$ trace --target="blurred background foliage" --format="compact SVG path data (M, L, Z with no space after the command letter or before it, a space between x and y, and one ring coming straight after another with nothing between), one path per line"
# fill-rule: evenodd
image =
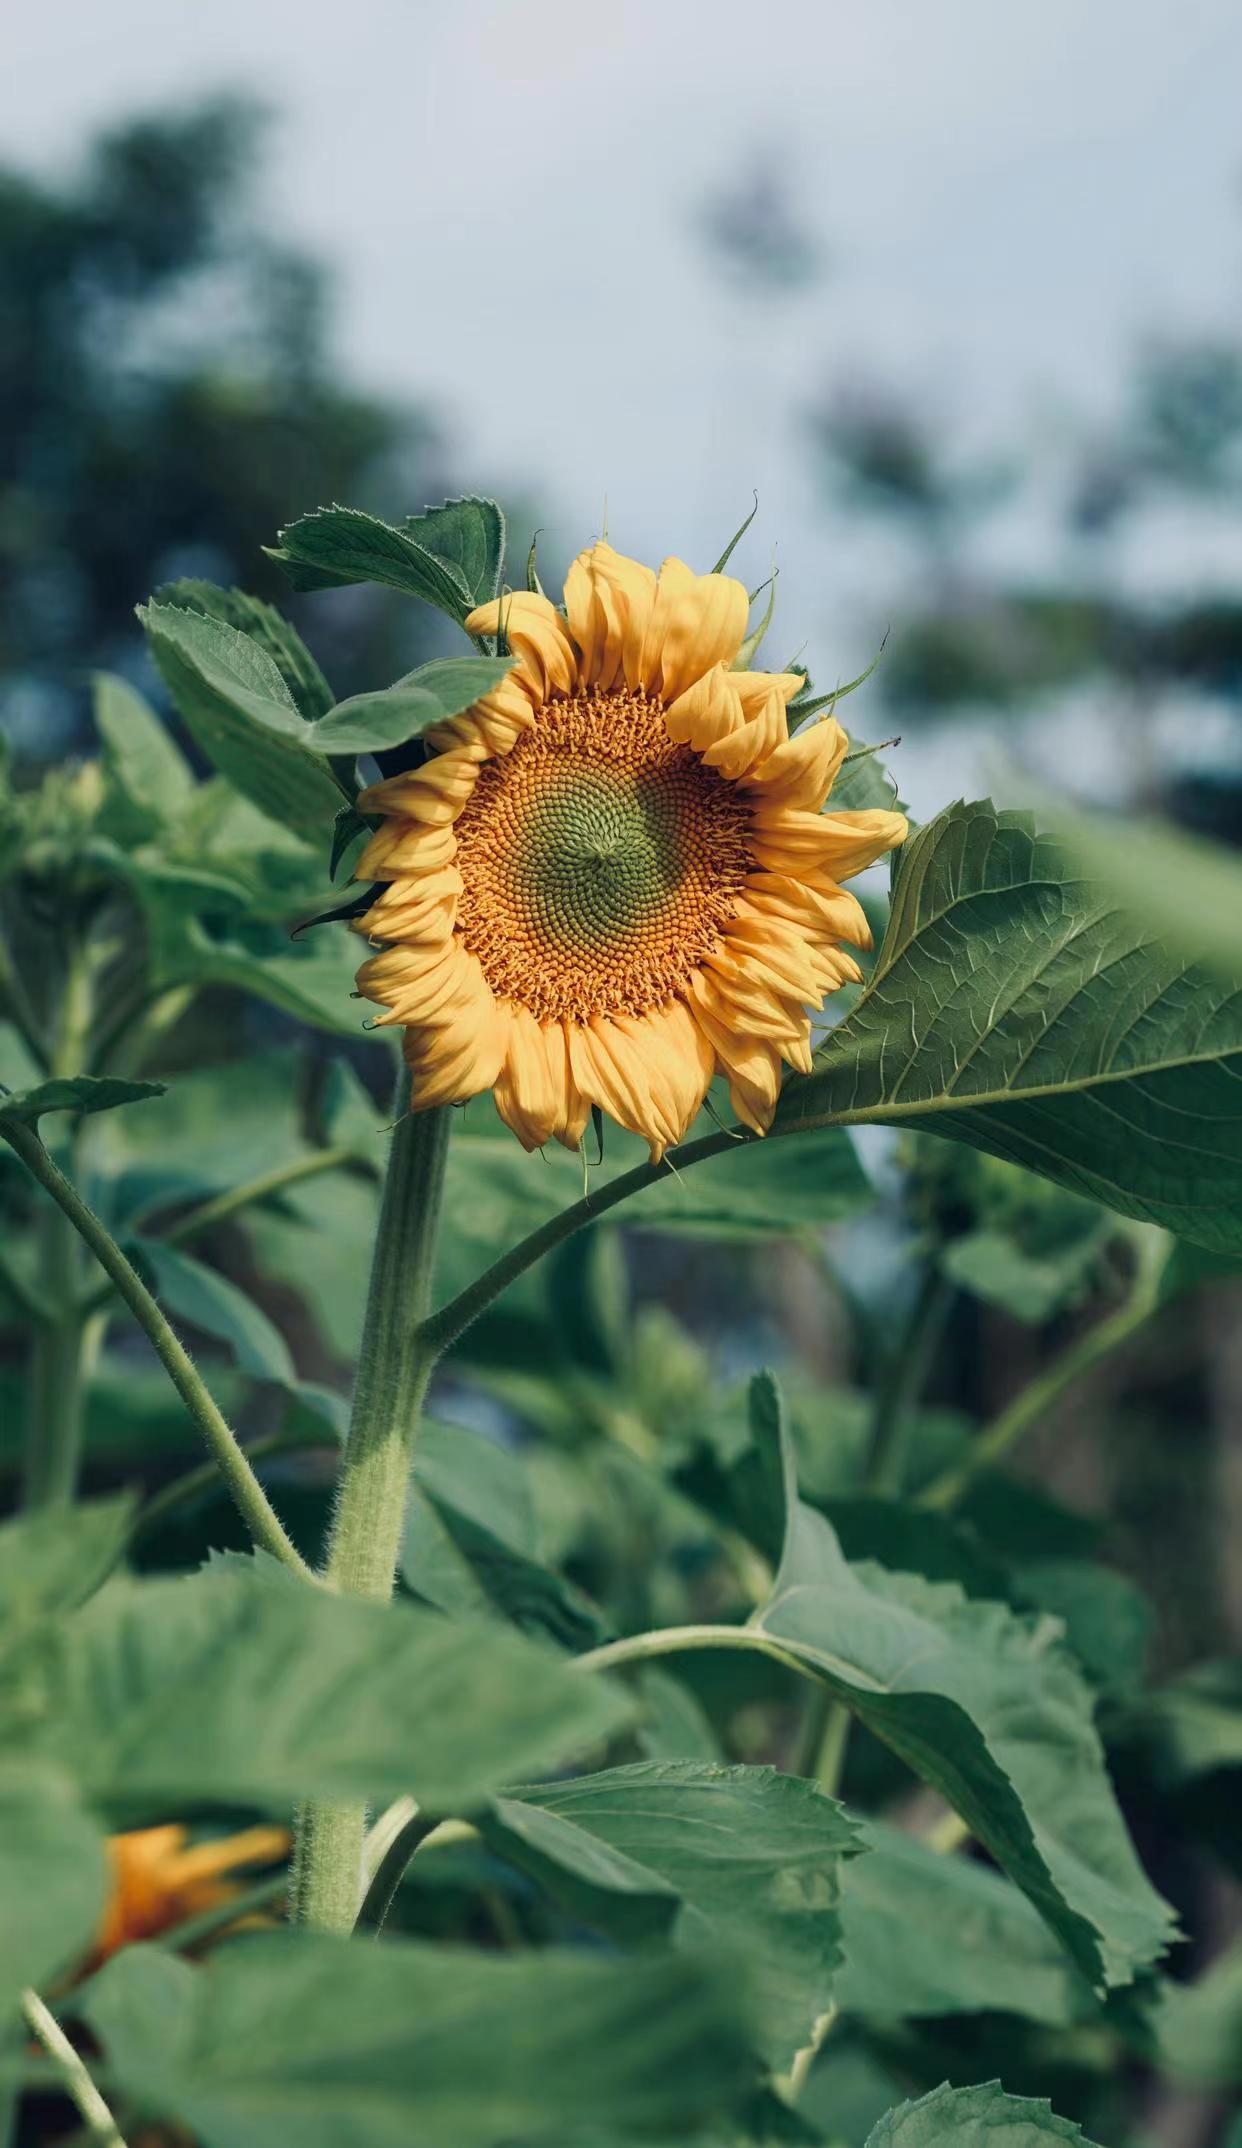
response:
M1015 2092L1046 2094L1102 2141L1210 2148L1222 2138L1242 2045L1242 1721L1236 1664L1242 1644L1242 1300L1236 1280L1150 1285L1144 1234L1016 1169L935 1141L875 1138L818 1203L832 1228L789 1227L787 1184L727 1217L593 1232L514 1288L450 1361L433 1409L463 1432L429 1435L418 1465L406 1554L416 1585L446 1607L486 1600L531 1629L588 1637L745 1610L770 1551L744 1402L744 1376L766 1359L785 1375L807 1497L831 1515L849 1554L899 1566L908 1549L863 1479L902 1362L920 1376L899 1485L933 1498L1031 1382L1048 1382L1046 1406L1016 1428L1003 1471L972 1473L943 1499L938 1574L1062 1617L1099 1692L1101 1728L1149 1869L1196 1938L1173 1965L1180 1981L1222 1963L1173 2064L1153 2063L1151 2014L1100 2009L1036 1963L1021 1990L966 1991L960 2013L930 2021L861 1984L812 2081L806 2112L849 2143L903 2093L999 2073ZM248 103L224 100L114 127L62 179L0 179L0 716L13 759L0 819L4 925L21 969L52 1004L74 943L93 942L118 1065L137 1022L154 1071L176 1079L166 1102L91 1123L77 1165L110 1225L140 1252L246 1438L259 1449L302 1549L317 1548L361 1318L392 1067L347 995L353 951L336 932L290 946L290 925L330 899L324 861L212 778L174 718L180 773L140 768L117 749L108 700L136 686L168 715L132 613L136 601L184 575L280 598L340 696L408 669L428 634L420 609L368 586L292 600L262 549L291 515L333 498L396 517L456 489L452 450L431 410L398 408L340 380L326 272L258 226L249 191L263 120ZM1125 420L1062 456L1056 568L1033 579L988 569L991 519L1043 471L1029 442L959 456L931 413L843 376L788 411L833 512L892 534L905 559L862 725L928 743L982 719L1050 792L1054 775L1032 752L1043 710L1091 691L1123 708L1129 749L1113 795L1232 841L1242 836L1242 601L1207 592L1145 597L1115 567L1121 530L1155 495L1218 514L1242 483L1242 349L1169 331L1137 368ZM178 1407L137 1336L116 1326L98 1346L86 1404L87 1489L140 1481L150 1498L137 1563L182 1568L241 1533L199 1456ZM794 1696L770 1664L701 1657L675 1679L651 1673L646 1748L806 1765ZM740 297L830 273L778 172L764 171L702 212L699 240ZM454 1142L446 1291L533 1221L529 1175L479 1102ZM474 1849L420 1866L397 1911L407 1928L542 1937L549 1909L510 1867ZM0 1470L16 1496L32 1274L22 1247L32 1196L9 1161L0 1170L7 1245L0 1310ZM843 1778L853 1803L917 1814L919 1794L881 1746L856 1731ZM178 1221L233 1185L293 1160L305 1173L270 1199L175 1243ZM1158 725L1170 704L1203 717L1167 781ZM175 841L148 819L150 781L178 791ZM537 1212L575 1195L577 1165L555 1159ZM27 1073L19 1031L8 1028L2 1079Z

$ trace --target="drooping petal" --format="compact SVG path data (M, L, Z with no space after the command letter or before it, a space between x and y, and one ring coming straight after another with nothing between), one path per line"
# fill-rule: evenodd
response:
M639 684L669 703L719 662L732 663L745 636L750 601L743 585L724 575L699 576L676 557L663 561L639 659Z
M827 717L778 744L765 760L753 766L746 777L747 784L761 791L768 804L819 812L825 801L848 748L848 738L835 718Z
M669 734L677 743L687 744L706 759L712 749L743 727L744 719L736 682L737 674L731 674L722 662L708 670L664 710L664 722Z
M681 1141L701 1108L715 1070L714 1053L703 1031L682 1000L673 1000L665 1007L641 1017L618 1015L614 1024L656 1062L663 1077L662 1105L671 1110L675 1144Z
M623 684L632 687L639 685L639 662L656 591L656 577L651 570L623 556L601 540L578 556L569 569L564 590L568 627L581 653L580 681L607 690Z
M418 1111L438 1105L458 1104L493 1087L504 1061L509 1025L489 993L485 1005L477 997L469 1019L442 1031L406 1032L405 1055L411 1074L411 1110Z
M826 873L838 881L854 876L905 839L908 825L903 815L876 809L830 815L766 806L761 798L755 808L752 854L759 867L779 873L789 872L801 877L813 871Z
M537 685L541 701L551 695L572 693L578 682L578 653L564 621L548 598L536 592L515 591L471 612L465 622L466 631L473 635L494 635L503 630L509 645Z
M505 1001L509 1021L505 1058L494 1090L498 1114L527 1150L542 1148L565 1121L566 1093L563 1041L559 1033L537 1023L525 1007Z
M787 738L787 728L783 702L777 694L769 694L759 705L753 714L728 736L716 742L703 754L704 761L727 779L735 781L748 777L752 770L769 760Z

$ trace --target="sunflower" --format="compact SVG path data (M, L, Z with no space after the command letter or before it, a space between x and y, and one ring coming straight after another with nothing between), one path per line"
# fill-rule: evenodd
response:
M241 1868L275 1863L289 1854L289 1830L275 1826L257 1826L229 1837L190 1844L186 1826L174 1823L111 1836L107 1844L111 1881L109 1897L92 1950L92 1966L126 1945L156 1936L205 1911L227 1903L243 1890L231 1876Z
M783 1061L804 1072L811 1065L810 1010L861 972L843 943L870 944L863 910L841 883L903 840L907 823L895 811L822 812L848 742L832 715L789 737L786 708L802 676L732 668L746 636L749 599L741 583L667 559L657 574L597 542L569 568L563 615L543 594L519 592L474 610L465 625L474 636L503 635L516 664L500 684L466 712L428 732L425 763L364 792L359 806L384 818L358 863L358 878L388 884L356 927L381 946L358 972L359 991L386 1009L380 1021L403 1026L414 1110L460 1101L492 1088L501 1117L528 1149L554 1138L576 1149L593 1105L648 1141L653 1161L684 1137L716 1073L726 1076L735 1113L758 1134L772 1122Z

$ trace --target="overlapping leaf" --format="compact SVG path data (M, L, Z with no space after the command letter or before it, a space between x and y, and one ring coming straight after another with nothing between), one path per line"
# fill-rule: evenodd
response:
M958 1139L1034 1169L1125 1213L1162 1224L1199 1244L1225 1251L1242 1250L1242 990L1192 962L1130 916L1108 892L1091 886L1051 839L1036 834L1027 815L998 811L986 802L952 807L916 835L902 865L887 933L870 986L855 1012L827 1039L811 1075L787 1085L775 1122L780 1133L858 1121L912 1125Z
M163 1817L186 1802L249 1803L282 1811L303 1796L357 1800L412 1794L435 1811L467 1810L507 1781L580 1755L627 1718L624 1696L575 1674L545 1650L497 1624L456 1624L405 1604L380 1606L339 1598L239 1558L189 1579L114 1585L74 1618L50 1667L40 1718L23 1717L23 1738L33 1754L59 1763L92 1797L124 1815Z
M603 2147L638 2139L696 2140L702 2127L735 2114L750 2085L746 2024L734 1974L692 1958L606 1963L552 1950L512 1961L392 1939L380 1945L288 1934L259 1937L221 1952L203 1969L141 1947L118 1956L91 1987L86 2013L113 2075L139 2105L181 2119L207 2148L370 2148L540 2148L588 2138Z
M334 506L316 511L281 530L278 546L268 549L296 590L319 590L353 582L372 582L412 595L462 621L472 609L496 596L504 551L504 517L494 501L466 497L431 509L396 527L357 510Z
M307 836L328 840L342 794L324 757L309 743L308 728L275 661L263 644L222 619L174 605L150 603L140 613L153 656L187 728L216 768L271 818Z
M947 2084L886 2114L869 2134L866 2148L1051 2148L1052 2142L1066 2144L1066 2148L1092 2148L1078 2124L1059 2117L1046 2101L1008 2095L997 2080L975 2087L950 2088Z
M486 1839L534 1876L584 1921L632 1941L666 1935L680 1946L709 1947L747 1962L754 1979L758 2047L773 2068L787 2066L831 2001L834 1974L841 1959L839 1898L841 1865L862 1843L840 1806L811 1783L769 1768L672 1762L636 1764L583 1778L510 1791L482 1824Z
M1043 1915L1088 1980L1097 1988L1126 1983L1160 1955L1172 1935L1172 1914L1147 1882L1116 1805L1093 1720L1093 1698L1061 1642L1057 1621L1017 1616L1004 1605L967 1599L959 1586L847 1563L828 1521L798 1502L787 1434L784 1444L789 1519L784 1553L771 1600L751 1623L809 1668L915 1771L944 1795Z

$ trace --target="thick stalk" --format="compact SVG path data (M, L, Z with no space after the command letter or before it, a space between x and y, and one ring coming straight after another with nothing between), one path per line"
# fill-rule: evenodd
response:
M31 1344L24 1458L24 1502L30 1509L72 1503L80 1467L87 1331L79 1306L81 1248L71 1220L55 1209L46 1209L38 1219L38 1290L52 1317L34 1327ZM53 1078L72 1078L86 1063L92 1012L92 983L89 957L85 946L76 946L70 954L50 1070ZM77 1150L77 1130L71 1132L71 1148Z
M324 1574L332 1588L384 1603L393 1589L405 1512L412 1450L421 1407L434 1357L422 1329L431 1294L435 1248L451 1119L444 1107L401 1118L394 1132L374 1253L356 1389ZM361 1902L366 1810L361 1806L311 1804L299 1815L292 1906L294 1922L342 1932L353 1930Z

